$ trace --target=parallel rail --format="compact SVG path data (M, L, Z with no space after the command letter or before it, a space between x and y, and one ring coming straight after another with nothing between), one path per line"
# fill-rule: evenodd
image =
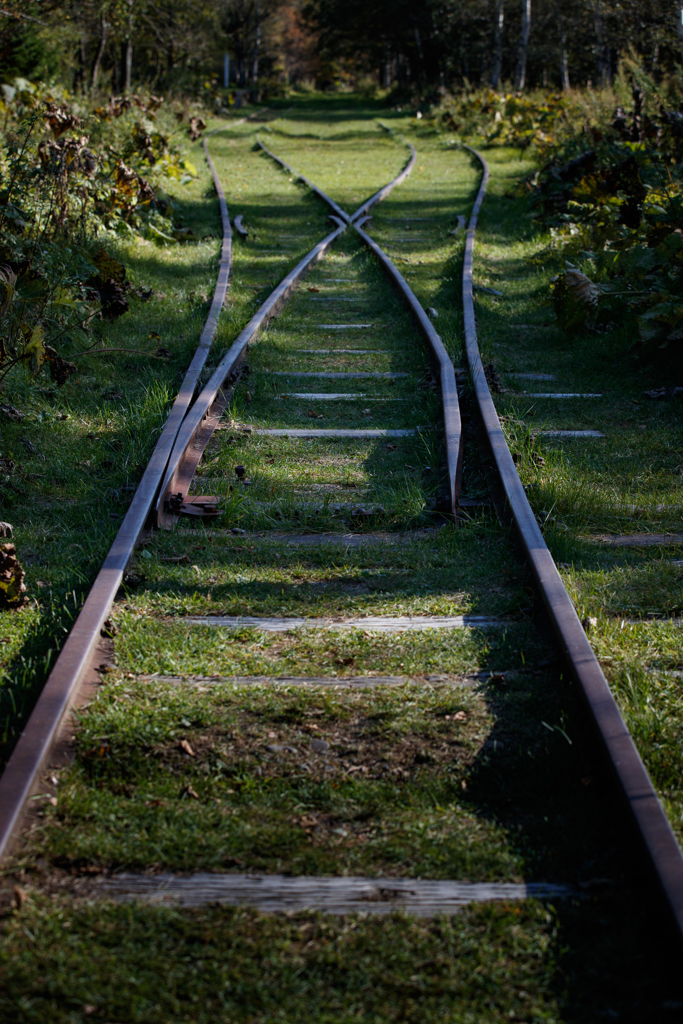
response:
M222 225L222 244L217 280L209 313L197 348L154 450L119 530L31 715L0 778L0 861L8 852L26 800L52 748L65 714L75 698L131 556L147 524L178 433L192 403L199 378L211 348L227 292L230 274L232 237L229 213L221 184L205 142L203 146L212 175L219 202Z
M453 366L436 331L409 286L377 243L363 230L368 210L409 174L415 160L415 149L402 173L349 216L323 192L302 176L297 176L334 209L337 228L308 253L272 293L228 351L194 405L190 408L197 380L211 345L227 288L230 265L230 222L220 183L205 145L221 207L223 241L219 274L211 310L195 356L126 517L0 781L0 858L8 852L28 795L48 757L65 714L77 691L128 562L154 508L161 518L164 504L181 477L186 490L188 453L199 437L205 446L211 430L224 383L237 366L246 346L266 321L279 310L308 269L351 224L367 246L374 252L408 303L422 333L439 362L446 434L450 494L454 512L457 506L462 443L459 407ZM482 155L466 147L482 163L483 177L468 226L463 273L463 299L467 357L476 398L496 465L525 553L559 641L583 693L677 927L683 936L683 858L660 802L559 575L527 499L503 433L487 383L478 347L472 290L472 273L475 231L488 180L488 168ZM260 144L264 152L295 175L290 167Z
M523 548L560 646L581 689L637 828L679 933L683 938L683 855L647 772L542 535L518 474L503 432L488 385L478 346L473 298L472 275L475 232L489 177L489 169L483 156L469 146L464 146L482 164L483 176L467 228L463 278L463 298L466 354L478 406L486 431L488 441Z
M66 714L76 699L82 682L129 562L146 527L163 524L165 503L182 481L180 499L185 498L191 477L225 404L224 385L237 366L248 343L291 295L299 280L361 211L350 217L333 200L306 179L300 178L335 210L336 229L312 249L269 296L227 352L197 400L193 403L196 387L213 342L229 283L232 237L229 214L220 180L204 139L203 146L219 201L223 234L218 276L210 311L196 351L170 413L121 526L32 713L0 778L0 862L8 855L15 840L28 799L54 747ZM367 209L386 195L409 174L417 155L411 145L411 158L401 173L367 201L360 210ZM265 152L289 171L289 167L261 145Z

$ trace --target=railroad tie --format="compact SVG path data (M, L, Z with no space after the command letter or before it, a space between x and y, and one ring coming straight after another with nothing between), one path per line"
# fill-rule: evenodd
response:
M193 626L206 626L228 629L254 628L266 632L282 633L302 629L348 630L355 629L384 633L398 633L436 629L450 630L459 629L487 629L506 625L506 621L496 617L463 615L447 616L368 616L344 620L325 618L208 615L204 616L187 616L176 620Z
M521 901L532 898L550 900L575 897L581 893L572 886L552 883L478 883L389 877L385 878L263 875L251 874L139 875L123 873L103 880L97 888L102 896L121 902L137 901L190 908L214 904L254 907L264 913L311 910L337 915L359 912L384 915L400 909L419 917L430 917L456 913L472 903Z

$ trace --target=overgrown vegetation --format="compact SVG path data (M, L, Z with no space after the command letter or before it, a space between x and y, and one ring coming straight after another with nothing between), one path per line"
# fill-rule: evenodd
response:
M0 331L0 389L20 366L35 376L47 362L52 380L60 386L78 369L73 360L101 349L101 321L115 319L129 310L129 296L146 302L152 292L132 285L124 266L105 249L108 239L138 234L163 243L194 238L193 231L173 222L174 202L162 186L174 180L185 185L198 171L182 153L180 135L185 133L183 112L161 114L162 98L112 97L107 106L92 110L68 103L52 91L19 78L4 93L4 144L0 159L0 224L3 239L0 254ZM193 117L189 132L196 138L198 121Z
M642 359L657 359L665 370L681 374L683 367L683 180L683 119L680 84L675 76L657 82L646 72L641 61L632 54L622 61L616 88L591 95L467 93L445 101L435 110L436 124L491 145L511 146L529 154L538 168L519 183L515 195L527 195L538 223L552 234L554 248L563 255L567 266L553 281L553 303L558 325L572 334L587 329L604 333L622 325L639 337L632 354Z

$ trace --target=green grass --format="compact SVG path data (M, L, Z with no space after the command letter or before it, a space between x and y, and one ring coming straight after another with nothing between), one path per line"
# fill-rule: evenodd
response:
M135 557L114 608L116 664L76 722L74 763L44 781L56 804L41 800L6 876L16 909L7 911L0 954L0 1020L54 1022L340 1021L571 1022L666 1020L677 993L667 961L668 933L653 921L652 898L578 695L535 615L526 571L514 560L508 533L491 515L437 530L432 512L439 483L439 405L422 342L404 309L354 235L347 231L249 351L249 367L198 470L194 491L219 496L225 529L183 524L149 539ZM484 352L503 371L548 369L585 390L605 390L601 406L563 408L507 393L498 398L529 494L583 615L601 607L592 637L676 819L678 684L662 670L678 665L677 626L620 622L669 605L679 570L660 572L661 556L602 548L584 535L619 527L630 501L646 509L646 523L666 522L672 459L651 457L671 434L633 431L633 456L604 498L598 492L620 443L557 443L533 435L538 426L614 424L626 375L615 370L616 341L601 363L594 338L582 339L569 354L551 331L511 334L511 323L545 322L550 245L506 191L527 165L498 150L475 264L478 282L506 290L504 299L476 298ZM463 237L450 234L473 198L478 176L472 160L423 121L349 97L302 98L280 119L232 126L209 142L234 215L243 212L250 238L236 241L232 282L212 365L281 277L329 230L326 207L253 146L257 136L351 211L405 164L407 136L419 150L414 174L375 211L371 230L392 255L424 305L437 309L437 327L457 366L461 364L460 273ZM122 869L380 874L482 880L546 880L572 883L581 899L473 908L445 920L264 914L221 907L195 912L97 901L93 877ZM211 293L218 238L211 243L144 250L146 272L164 281L165 302L136 310L111 330L150 334L152 309L170 337L183 319L182 346L152 374L113 359L107 371L133 388L130 409L83 387L81 425L59 420L45 429L67 467L75 502L80 436L104 459L110 439L119 439L114 480L137 479L129 467L142 463L200 329L207 302L187 303L188 291ZM36 548L42 601L13 617L6 659L47 656L107 547L87 525L103 516L91 465L81 475L92 502L51 509L51 530ZM497 628L395 634L313 628L278 634L191 625L186 617L206 614L324 616L487 613L501 617ZM244 428L311 425L320 426L427 426L427 431L394 441L286 440L245 432ZM354 676L401 675L404 684L359 690L232 683L232 676ZM379 530L395 532L396 545L289 547L293 534ZM486 457L477 447L467 388L465 494L487 494ZM275 377L272 372L318 369L408 372L394 383ZM276 399L284 391L362 391L368 404ZM216 206L204 171L193 208L216 229ZM346 321L373 323L367 331L332 333L314 325ZM489 682L463 687L462 676L495 669ZM652 409L658 432L673 430L671 417ZM657 479L666 498L644 502ZM353 357L338 350L358 347L383 350ZM244 465L249 485L237 483L236 465ZM58 513L74 534L57 535ZM315 737L330 743L319 755L310 744ZM333 349L322 356L296 350Z
M501 1024L510 1020L552 1023L568 1020L675 1020L670 990L658 990L648 976L649 956L634 970L637 946L627 938L612 947L599 920L602 910L620 918L620 907L604 902L591 908L591 932L583 936L587 916L581 906L572 907L561 924L555 908L536 903L471 907L458 916L426 921L395 913L384 919L356 915L342 920L313 914L260 915L248 909L212 908L192 913L138 906L72 905L58 898L53 902L36 898L9 924L0 965L0 1019L24 1024L83 1024L94 1019L151 1024L211 1024L215 1021L260 1024L275 1022L425 1022L433 1024ZM619 956L632 963L631 972L620 974ZM584 951L578 958L570 950L579 937Z
M598 619L589 635L680 840L683 835L683 789L680 782L683 719L678 680L665 673L680 666L683 571L674 561L681 557L679 547L609 548L598 539L606 535L679 532L682 506L680 417L676 403L648 401L643 392L662 381L657 365L642 365L630 355L634 340L623 328L600 334L564 336L551 321L549 278L564 266L562 254L524 213L524 204L507 196L510 185L528 169L511 151L495 150L486 154L492 169L491 187L480 218L474 280L505 292L500 300L480 293L476 300L480 342L487 359L493 359L506 392L495 396L525 489L581 618ZM563 440L540 436L543 429L598 429L604 438ZM534 393L549 391L602 393L599 399L553 400L533 398ZM510 375L521 372L554 373L555 381L524 381Z
M0 758L4 761L46 677L46 673L106 553L145 466L204 323L217 266L218 240L218 211L206 169L197 158L200 171L197 180L179 189L178 199L182 215L200 241L161 247L141 238L99 240L108 250L125 264L132 285L154 289L147 304L131 297L129 312L115 322L94 321L88 340L74 337L62 353L66 358L97 340L105 348L122 346L134 352L78 359L79 371L60 389L46 380L33 384L17 371L8 381L5 397L26 414L22 423L2 422L2 456L17 463L2 493L2 518L13 524L18 556L25 568L30 603L22 610L3 614L3 644L0 665ZM225 345L227 325L220 325L216 342L218 349ZM160 344L170 351L168 358L151 358ZM30 440L34 451L25 446L23 438Z
M394 874L486 880L527 878L582 879L591 864L611 860L602 847L601 768L595 763L567 683L537 693L542 670L511 672L506 680L472 690L452 682L418 682L351 692L312 687L233 686L223 683L191 685L118 674L79 721L76 765L60 774L57 808L47 810L20 863L95 864L103 868L142 867L225 870L264 870L300 874ZM330 749L316 754L310 740L322 738ZM243 644L260 640L253 635L240 638Z

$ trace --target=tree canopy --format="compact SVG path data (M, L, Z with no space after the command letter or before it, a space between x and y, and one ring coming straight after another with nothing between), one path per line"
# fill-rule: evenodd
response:
M71 89L90 92L99 88L118 92L140 87L184 92L223 82L225 54L230 58L230 84L250 88L266 81L288 84L307 79L326 89L368 78L381 87L419 91L508 82L517 88L609 85L625 52L635 50L655 77L672 73L681 63L683 0L582 0L570 6L555 0L424 0L420 5L404 0L175 0L33 0L20 5L13 0L0 13L0 72L6 81L17 75L59 79Z

